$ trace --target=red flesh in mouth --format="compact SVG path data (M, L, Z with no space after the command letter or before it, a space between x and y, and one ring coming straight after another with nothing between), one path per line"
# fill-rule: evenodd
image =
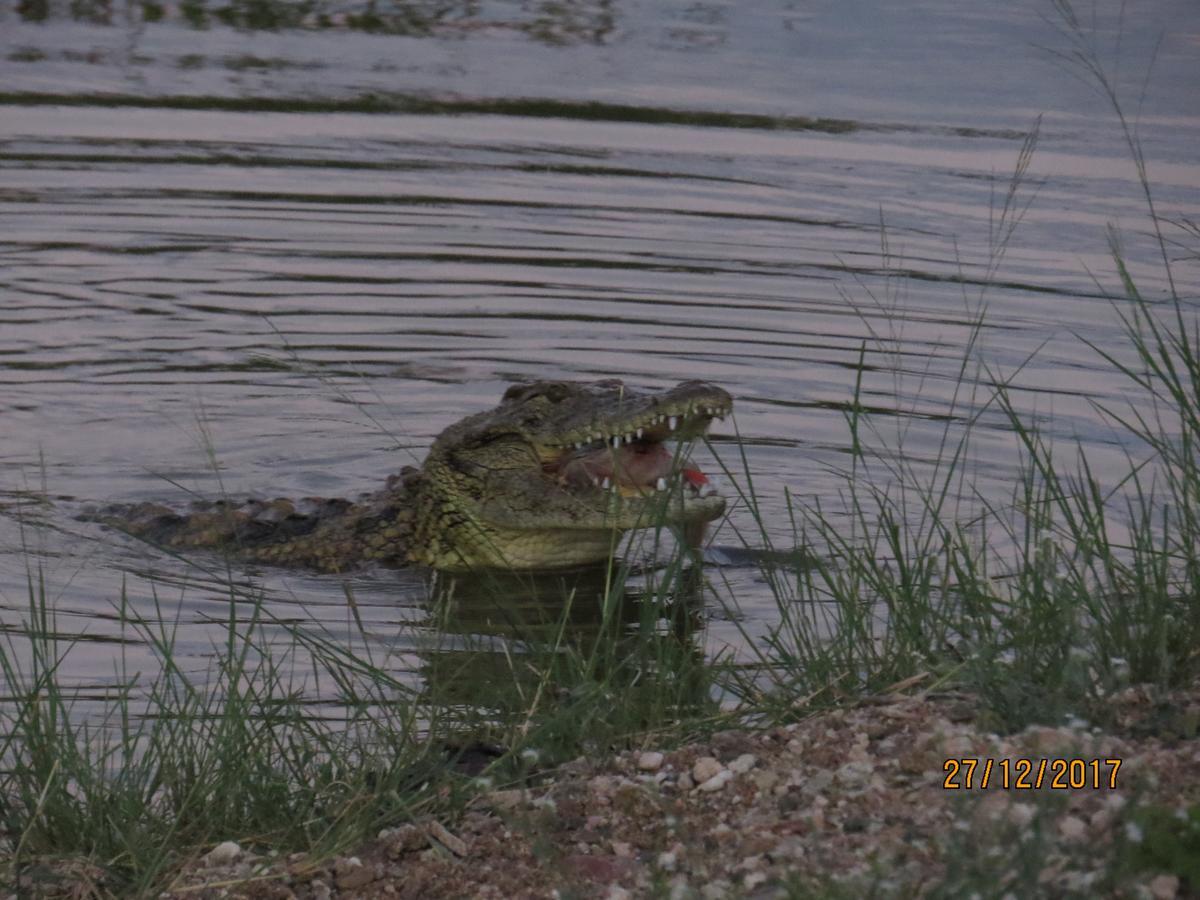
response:
M659 478L671 479L674 454L661 442L639 441L617 447L604 447L588 452L576 452L549 469L566 484L578 487L590 486L608 479L618 485L653 490ZM699 469L693 467L682 469L682 476L696 489L707 483L708 479Z

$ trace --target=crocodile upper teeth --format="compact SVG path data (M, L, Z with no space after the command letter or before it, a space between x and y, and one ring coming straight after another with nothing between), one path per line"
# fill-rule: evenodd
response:
M636 437L640 440L643 436L644 430L641 426L636 429Z
M678 421L678 417L673 415L668 418L668 431L675 431Z
M660 476L655 483L655 487L657 491L665 491L667 487L666 478Z

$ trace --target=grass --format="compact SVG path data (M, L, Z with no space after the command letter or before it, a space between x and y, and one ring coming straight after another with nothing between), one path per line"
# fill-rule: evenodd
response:
M866 410L867 354L896 352L896 339L870 332L846 409L848 459L836 497L785 497L795 552L763 557L761 574L776 603L775 623L764 641L744 635L754 660L706 659L701 641L706 593L703 575L686 549L646 572L620 564L591 577L507 580L498 575L438 588L429 598L435 643L420 650L423 683L399 677L360 627L361 642L271 619L263 595L243 592L230 578L223 643L213 648L209 670L187 673L176 653L177 622L153 592L153 615L141 616L126 593L116 603L122 636L152 648L157 665L149 674L121 669L102 715L85 714L62 672L75 644L60 634L41 571L29 569L27 618L0 650L0 671L10 694L0 708L0 822L9 843L0 878L55 877L47 859L83 860L70 873L118 894L146 895L162 890L179 862L231 837L264 848L331 853L417 815L451 816L480 784L520 784L556 761L649 742L670 743L732 722L775 723L900 685L962 689L977 697L987 726L1004 731L1076 717L1105 724L1112 695L1134 683L1161 695L1200 676L1200 316L1178 289L1141 151L1109 81L1081 44L1068 51L1110 98L1134 160L1166 268L1168 296L1151 301L1130 276L1115 232L1109 242L1121 289L1111 300L1131 354L1091 346L1099 359L1127 381L1131 399L1124 408L1095 404L1095 412L1123 435L1127 464L1121 478L1103 484L1083 445L1057 445L1016 400L1021 368L1002 374L982 361L977 340L986 318L986 296L976 297L937 454L918 469L899 434ZM1197 813L1143 806L1131 813L1140 838L1118 848L1112 871L1170 870L1197 886ZM970 476L973 433L985 415L1002 418L1018 446L1012 495L1003 503L974 490ZM941 891L948 897L1009 877L1016 892L1036 887L1040 863L1015 836L1007 853L986 859L959 853ZM1029 201L1022 191L1038 130L1033 128L995 222L989 272L994 273ZM757 530L744 543L771 546L770 534L743 447L739 460L721 462ZM793 896L827 896L836 885L797 876ZM466 764L479 748L496 748L489 762ZM322 715L313 715L312 694L328 698ZM1180 241L1200 235L1184 221Z

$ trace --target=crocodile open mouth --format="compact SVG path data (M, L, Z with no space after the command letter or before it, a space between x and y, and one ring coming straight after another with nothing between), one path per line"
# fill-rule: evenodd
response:
M718 492L703 472L665 442L669 440L685 441L703 436L714 418L724 419L730 406L694 404L665 410L649 410L643 415L631 416L616 432L595 431L585 439L574 441L546 461L546 472L571 489L595 489L617 492L625 496L642 496L671 489L676 482L692 497L708 497Z

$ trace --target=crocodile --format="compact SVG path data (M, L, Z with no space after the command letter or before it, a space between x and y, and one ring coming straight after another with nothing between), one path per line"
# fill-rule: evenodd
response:
M339 573L370 562L388 565L418 564L452 572L475 569L548 570L585 566L611 558L621 536L632 529L670 526L695 543L708 523L722 515L727 503L703 473L666 441L689 441L702 436L714 418L724 418L733 407L729 393L704 381L687 381L661 392L634 390L616 378L591 382L543 381L510 386L496 408L467 417L445 429L433 443L421 468L408 467L388 478L382 489L353 501L336 499L220 501L195 503L185 514L155 503L110 508L92 517L151 543L173 549L218 548L249 561Z

